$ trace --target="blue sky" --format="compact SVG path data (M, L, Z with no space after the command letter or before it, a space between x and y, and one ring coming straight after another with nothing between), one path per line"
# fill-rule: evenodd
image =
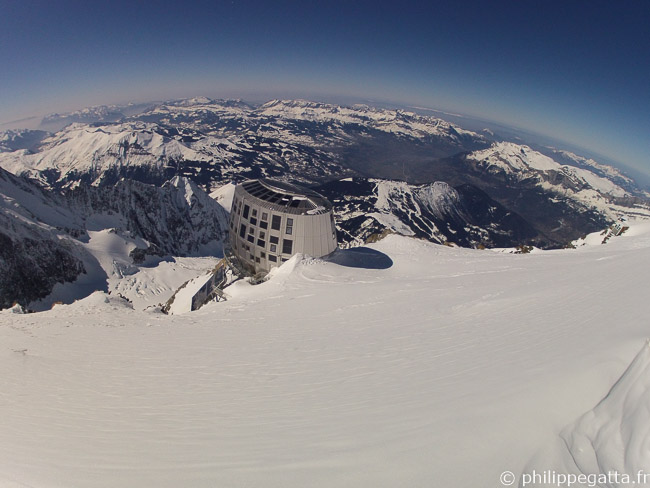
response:
M423 106L478 116L565 140L650 173L650 2L553 1L471 2L258 1L196 2L146 1L0 1L0 122L92 105L201 95L261 100L276 97L371 99Z

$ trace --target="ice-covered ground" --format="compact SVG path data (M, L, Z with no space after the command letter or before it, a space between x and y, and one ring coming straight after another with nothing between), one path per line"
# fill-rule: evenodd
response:
M503 470L520 474L541 447L554 444L565 429L600 402L650 335L647 271L650 260L650 224L641 224L602 245L518 255L445 247L393 234L370 248L385 254L358 253L332 262L295 258L276 271L270 281L254 287L240 281L226 290L231 299L176 317L131 308L126 302L99 292L81 301L36 314L0 312L0 486L63 487L397 487L497 487ZM638 441L625 449L644 449ZM581 423L579 432L594 433Z

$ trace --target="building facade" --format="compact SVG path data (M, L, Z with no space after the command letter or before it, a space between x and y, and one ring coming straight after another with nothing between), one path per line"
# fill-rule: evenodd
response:
M236 187L230 215L230 244L233 253L244 267L253 273L267 272L283 263L296 253L302 253L315 257L327 256L337 248L336 231L331 203L321 195L307 188L267 179L248 180Z

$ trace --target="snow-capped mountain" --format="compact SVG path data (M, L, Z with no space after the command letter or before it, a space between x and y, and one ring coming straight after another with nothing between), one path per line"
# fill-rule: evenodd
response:
M290 177L308 182L319 181L344 174L350 157L340 154L342 150L369 144L381 137L408 141L430 147L431 151L446 155L487 144L481 136L461 129L441 120L398 110L375 109L363 106L348 108L302 101L273 101L256 108L239 101L214 101L207 99L193 99L157 105L133 117L125 117L118 123L72 124L45 140L37 150L19 150L2 156L0 163L2 167L17 174L26 172L55 186L66 186L76 181L97 182L115 180L105 174L149 180L158 177L163 179L178 174L189 176L205 186L226 181L261 175Z
M23 129L24 130L8 130L0 133L0 152L10 152L20 150L28 150L32 151L36 150L41 141L50 134L47 131Z
M113 122L117 121L127 116L139 113L150 106L152 104L132 104L125 105L103 105L85 108L84 109L62 114L56 113L50 114L44 117L40 123L39 128L48 131L57 131L70 124L75 123L80 123L87 124Z
M571 166L575 166L586 169L597 175L610 180L624 189L629 186L629 190L632 194L638 191L632 178L628 177L612 166L601 164L590 158L586 158L569 151L563 150L552 149L552 157L557 161Z
M370 135L368 131L376 131L419 140L425 140L429 138L437 138L449 145L455 145L462 148L464 144L475 144L483 138L477 134L463 129L440 119L422 116L403 110L390 110L375 108L365 105L355 105L351 107L344 107L336 105L298 100L293 101L281 100L273 100L262 105L258 110L262 118L266 118L310 122L327 126L332 125L336 128L347 129L354 127L365 128L361 135Z
M165 255L183 256L197 254L217 254L222 253L220 243L226 235L227 223L227 212L192 181L182 177L175 177L160 187L131 180L123 179L110 186L92 187L80 186L66 193L66 198L74 208L78 209L87 221L95 215L116 215L121 228L136 236L141 237Z
M402 181L418 186L444 181L456 189L468 184L479 189L509 212L521 216L548 245L560 246L585 234L600 229L622 215L640 217L649 216L648 203L650 195L636 187L631 179L614 169L571 153L548 149L549 157L524 145L502 142L492 143L482 135L466 130L437 118L418 115L409 111L381 109L358 104L350 107L299 100L274 100L258 106L235 100L217 100L194 98L133 108L121 107L123 117L114 123L104 120L90 124L74 123L51 135L39 133L34 144L5 144L0 156L0 166L15 174L27 175L54 189L73 188L80 185L109 186L125 178L159 186L175 176L187 177L209 192L228 182L260 177L273 177L315 186L348 177L360 177ZM100 114L113 112L98 108L89 112ZM466 242L480 242L477 237Z
M149 265L151 256L158 260L167 256L214 256L222 253L222 244L227 228L227 215L222 206L191 181L178 176L160 187L123 179L110 186L80 186L63 194L43 189L33 182L0 169L0 279L0 308L5 308L18 301L22 306L40 307L33 302L49 297L49 303L59 300L68 302L97 290L109 291L110 277L136 273L139 265ZM56 285L75 281L75 290L60 286L59 293L55 289Z
M470 153L467 158L476 161L478 167L484 169L486 173L506 175L516 181L535 179L543 184L554 185L560 185L565 189L573 190L576 194L583 190L594 190L602 195L616 198L630 196L630 193L611 180L615 177L623 180L624 176L612 169L608 174L609 178L600 176L589 170L572 166L560 164L551 158L531 149L527 146L506 142L494 143L490 148ZM628 177L625 181L629 183L631 181Z
M333 174L344 173L344 168L335 161L335 156L318 149L300 146L247 133L229 138L218 136L205 136L193 129L171 128L152 123L137 121L111 125L93 126L74 124L44 140L37 152L22 150L2 153L0 166L16 174L25 174L56 188L73 187L79 183L98 185L111 184L123 177L158 184L176 175L189 176L206 187L215 186L233 179L289 175L302 180L312 181Z
M531 225L518 215L506 209L479 189L471 185L464 185L454 188L441 181L424 185L410 185L404 182L359 178L347 178L316 187L316 190L328 197L334 204L337 226L339 230L339 242L345 245L358 245L389 232L426 239L433 242L458 245L464 247L502 247L529 244L545 245L543 238Z
M465 157L474 167L484 182L490 181L495 190L493 194L509 200L516 200L511 195L523 192L543 194L549 203L562 205L565 209L564 214L571 218L571 214L585 216L597 225L602 225L602 221L612 221L623 216L650 218L650 194L634 186L632 180L616 170L568 153L563 153L563 158L570 158L581 165L561 164L551 158L524 145L507 142L494 143L490 148L470 153ZM508 207L515 209L530 220L534 220L514 202ZM522 207L529 206L533 199L520 197ZM561 217L557 221L566 226Z

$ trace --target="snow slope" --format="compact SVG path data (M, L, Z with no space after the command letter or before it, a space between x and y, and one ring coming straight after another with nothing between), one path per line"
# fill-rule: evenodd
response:
M619 377L648 334L647 268L650 261L650 225L644 224L602 246L514 255L447 247L401 236L389 236L368 249L331 262L297 257L278 269L269 281L255 287L239 281L227 290L231 300L209 305L194 313L172 316L135 310L125 301L98 292L81 301L38 314L0 312L0 484L38 487L153 486L376 487L499 486L499 474L508 469L518 476L533 454L556 438L564 427L594 406ZM391 267L371 265L389 260ZM633 425L642 432L647 425Z
M631 485L650 486L650 461L647 456L650 424L650 412L647 407L650 401L650 343L646 343L606 396L593 408L564 430L552 448L535 457L525 471L528 479L537 482L525 484L529 486L541 487L557 486L550 477L535 480L532 473L548 471L554 471L573 475L577 481L581 475L584 481L574 486L590 486L588 477L597 474L604 474L608 476L607 482L598 485L620 488Z

